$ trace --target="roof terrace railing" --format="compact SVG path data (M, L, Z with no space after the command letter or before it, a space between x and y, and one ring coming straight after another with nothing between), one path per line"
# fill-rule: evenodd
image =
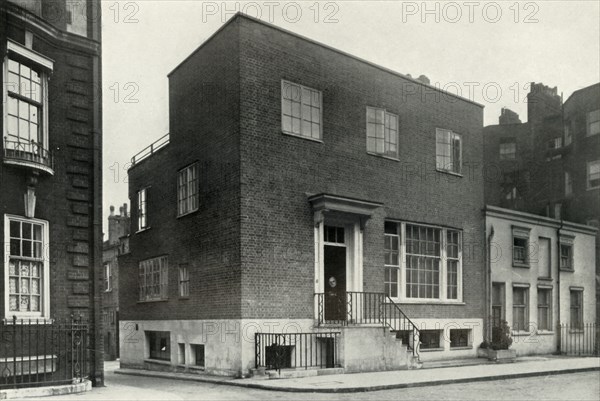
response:
M131 163L132 167L139 163L143 160L149 157L156 152L169 144L170 140L170 134L168 133L157 140L139 152L131 158Z

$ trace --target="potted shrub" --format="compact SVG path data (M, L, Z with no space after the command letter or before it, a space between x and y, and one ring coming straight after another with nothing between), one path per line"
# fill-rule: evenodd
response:
M513 341L510 335L510 328L506 321L502 321L500 326L492 327L492 341L490 342L485 341L481 344L480 349L483 350L482 354L487 354L487 358L492 361L499 362L513 362L516 358L516 350L509 349Z

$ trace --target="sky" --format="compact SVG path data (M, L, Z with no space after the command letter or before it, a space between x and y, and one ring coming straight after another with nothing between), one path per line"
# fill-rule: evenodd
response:
M168 73L238 11L245 13L398 72L417 77L423 73L431 80L431 84L484 105L484 125L497 124L501 108L506 106L518 113L523 121L527 120L525 99L531 82L541 82L550 87L556 87L565 100L576 90L600 82L600 1L433 1L251 1L147 0L125 1L102 0L103 94L103 183L104 233L110 205L114 205L118 214L119 206L128 201L127 170L132 156L168 132Z

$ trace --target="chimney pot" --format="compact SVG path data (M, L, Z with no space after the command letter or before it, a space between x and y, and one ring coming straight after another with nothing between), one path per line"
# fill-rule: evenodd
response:
M113 205L111 205L110 208L110 216L113 216L114 214L114 209L115 209Z

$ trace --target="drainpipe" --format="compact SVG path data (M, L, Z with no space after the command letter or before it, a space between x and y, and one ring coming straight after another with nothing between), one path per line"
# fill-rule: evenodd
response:
M560 299L560 260L561 256L560 241L560 235L563 225L562 212L561 214L560 225L557 229L557 275L556 279L557 285L556 284L557 289L556 294L557 292L557 324L556 329L558 333L557 338L557 353L560 354L561 352L561 329L560 322L561 324L560 313L561 304Z
M492 280L491 257L491 245L494 235L494 228L492 224L491 228L490 233L487 237L486 247L487 247L486 253L487 257L486 288L485 296L486 314L485 324L486 326L486 341L491 341L491 328L492 304L491 294L492 288ZM485 232L487 231L487 226Z

